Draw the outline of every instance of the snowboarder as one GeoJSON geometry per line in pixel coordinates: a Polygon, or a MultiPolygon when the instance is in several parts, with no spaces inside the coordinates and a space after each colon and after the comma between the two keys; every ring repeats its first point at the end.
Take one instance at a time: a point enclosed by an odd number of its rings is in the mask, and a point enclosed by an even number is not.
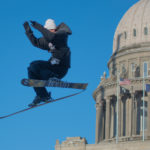
{"type": "MultiPolygon", "coordinates": [[[[70,50],[67,43],[68,39],[68,35],[72,35],[72,32],[68,26],[64,23],[62,23],[56,27],[55,21],[51,19],[47,19],[44,26],[43,26],[35,21],[30,21],[33,28],[34,28],[41,32],[42,36],[41,38],[36,38],[33,33],[28,22],[27,21],[23,23],[26,32],[25,32],[27,36],[33,45],[43,50],[46,50],[51,53],[51,58],[47,61],[40,60],[31,62],[30,66],[28,68],[28,75],[29,79],[47,80],[50,78],[57,77],[55,78],[61,79],[65,76],[68,71],[70,67],[70,50]]],[[[34,89],[36,93],[36,95],[32,103],[27,106],[32,107],[42,102],[45,102],[51,100],[51,94],[50,92],[48,93],[45,87],[34,87],[34,89]]]]}

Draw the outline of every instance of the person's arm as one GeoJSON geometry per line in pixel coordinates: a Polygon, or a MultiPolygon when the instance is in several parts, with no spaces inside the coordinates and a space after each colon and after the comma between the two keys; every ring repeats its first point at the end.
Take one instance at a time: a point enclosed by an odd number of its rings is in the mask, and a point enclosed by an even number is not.
{"type": "Polygon", "coordinates": [[[48,44],[46,40],[43,38],[36,38],[33,33],[33,32],[30,27],[28,23],[29,22],[26,22],[23,24],[26,32],[26,34],[29,39],[34,46],[45,50],[49,50],[48,44]]]}
{"type": "Polygon", "coordinates": [[[55,33],[51,32],[47,29],[42,26],[42,25],[34,21],[31,21],[33,27],[42,33],[42,34],[47,41],[48,42],[50,42],[54,39],[55,33]]]}

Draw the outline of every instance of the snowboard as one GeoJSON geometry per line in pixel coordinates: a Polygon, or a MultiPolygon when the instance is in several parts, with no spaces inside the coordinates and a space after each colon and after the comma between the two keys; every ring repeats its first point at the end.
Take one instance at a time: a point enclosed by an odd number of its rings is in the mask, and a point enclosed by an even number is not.
{"type": "Polygon", "coordinates": [[[18,111],[4,116],[0,116],[0,119],[2,119],[10,117],[18,114],[32,109],[35,108],[45,105],[49,103],[55,102],[61,100],[66,99],[70,97],[72,97],[81,93],[86,90],[82,90],[82,91],[76,93],[66,96],[52,100],[47,102],[41,103],[35,106],[26,108],[18,111]]]}
{"type": "Polygon", "coordinates": [[[58,79],[54,78],[52,78],[48,80],[43,80],[27,79],[22,79],[21,82],[24,86],[35,87],[55,87],[66,88],[81,89],[85,90],[87,88],[88,84],[89,83],[75,83],[62,81],[58,79]]]}

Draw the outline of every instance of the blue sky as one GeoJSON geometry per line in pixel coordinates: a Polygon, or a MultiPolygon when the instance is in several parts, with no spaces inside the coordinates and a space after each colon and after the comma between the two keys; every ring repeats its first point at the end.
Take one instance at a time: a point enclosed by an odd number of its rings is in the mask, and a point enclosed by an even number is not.
{"type": "MultiPolygon", "coordinates": [[[[44,1],[36,0],[28,0],[24,1],[16,0],[6,0],[1,2],[0,9],[0,73],[1,92],[0,90],[0,116],[8,114],[27,107],[27,106],[34,98],[35,94],[31,88],[22,86],[20,80],[27,77],[27,68],[30,63],[35,60],[47,60],[50,56],[50,54],[32,46],[24,33],[24,29],[22,25],[25,21],[34,20],[42,24],[43,24],[47,18],[53,18],[57,25],[62,22],[65,22],[71,28],[73,33],[69,40],[69,44],[72,53],[71,68],[63,80],[74,82],[88,82],[89,84],[88,89],[83,93],[74,97],[44,106],[0,121],[0,150],[53,150],[57,139],[64,141],[68,137],[80,136],[86,138],[89,144],[95,144],[95,127],[96,117],[95,102],[92,96],[93,93],[100,81],[100,77],[105,70],[108,75],[107,63],[112,53],[113,36],[116,28],[122,16],[137,0],[127,0],[123,1],[119,0],[107,0],[103,1],[97,0],[62,0],[42,0],[44,1]]],[[[48,88],[52,93],[53,98],[61,97],[76,92],[76,90],[55,88],[48,88]]],[[[33,29],[36,36],[41,37],[40,33],[33,29]]]]}

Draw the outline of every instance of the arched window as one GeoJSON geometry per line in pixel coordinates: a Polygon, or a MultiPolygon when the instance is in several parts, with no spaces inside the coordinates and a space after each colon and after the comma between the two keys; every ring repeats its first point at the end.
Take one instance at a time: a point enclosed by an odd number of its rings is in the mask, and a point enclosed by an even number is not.
{"type": "Polygon", "coordinates": [[[137,33],[136,34],[136,29],[133,29],[133,36],[136,37],[137,33]]]}
{"type": "Polygon", "coordinates": [[[135,63],[131,63],[131,76],[132,78],[135,77],[135,73],[136,65],[135,63]]]}
{"type": "Polygon", "coordinates": [[[148,35],[148,28],[146,27],[144,27],[144,35],[148,35]]]}
{"type": "Polygon", "coordinates": [[[126,73],[126,69],[125,64],[123,64],[121,65],[122,69],[121,67],[122,71],[123,74],[126,73]]]}
{"type": "Polygon", "coordinates": [[[143,65],[144,77],[148,77],[148,62],[144,62],[143,65]]]}

